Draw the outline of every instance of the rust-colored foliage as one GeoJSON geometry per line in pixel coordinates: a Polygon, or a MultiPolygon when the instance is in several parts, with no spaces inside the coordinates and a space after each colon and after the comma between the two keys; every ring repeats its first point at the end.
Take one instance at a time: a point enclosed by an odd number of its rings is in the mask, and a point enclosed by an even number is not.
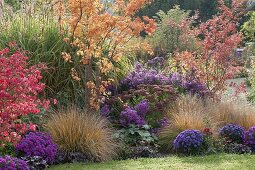
{"type": "Polygon", "coordinates": [[[181,66],[185,67],[186,70],[195,70],[197,78],[207,85],[211,92],[216,93],[224,90],[225,80],[231,78],[237,70],[233,66],[233,60],[231,60],[231,56],[234,50],[238,45],[241,41],[241,36],[238,32],[237,27],[240,11],[240,7],[242,4],[242,2],[238,0],[234,0],[232,3],[232,7],[230,8],[225,5],[223,0],[218,0],[219,8],[219,14],[214,16],[214,17],[206,22],[201,24],[199,33],[200,37],[202,37],[200,42],[201,46],[201,51],[191,52],[183,52],[176,55],[176,57],[181,66]]]}
{"type": "Polygon", "coordinates": [[[63,53],[63,56],[66,61],[72,62],[72,60],[77,60],[77,56],[79,57],[80,63],[85,68],[84,75],[77,75],[76,71],[72,69],[73,76],[76,80],[80,80],[80,78],[84,78],[84,84],[86,82],[91,91],[90,105],[98,109],[98,95],[105,90],[105,86],[109,81],[106,76],[111,72],[117,72],[115,65],[120,62],[123,55],[126,51],[142,49],[141,48],[149,50],[149,44],[139,42],[132,39],[135,37],[139,37],[141,32],[145,32],[149,35],[153,33],[156,28],[153,20],[145,16],[141,18],[134,16],[135,12],[150,1],[146,0],[117,0],[113,3],[105,3],[100,0],[68,0],[68,3],[55,3],[60,7],[66,6],[64,16],[60,17],[63,29],[66,24],[68,27],[68,32],[69,36],[66,40],[76,49],[76,54],[63,53]]]}

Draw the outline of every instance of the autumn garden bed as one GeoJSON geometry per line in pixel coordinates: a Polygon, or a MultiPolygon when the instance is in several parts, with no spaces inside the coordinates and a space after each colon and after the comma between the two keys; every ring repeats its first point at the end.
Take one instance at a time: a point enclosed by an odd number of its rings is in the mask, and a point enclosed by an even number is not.
{"type": "Polygon", "coordinates": [[[97,0],[75,0],[33,3],[28,0],[23,2],[0,1],[0,166],[0,170],[10,169],[14,170],[69,169],[212,169],[251,169],[255,151],[255,109],[254,104],[255,76],[253,72],[254,64],[250,56],[254,55],[254,47],[243,45],[249,41],[254,41],[254,30],[251,26],[255,18],[253,13],[248,14],[246,22],[240,22],[245,12],[245,4],[237,0],[227,1],[215,0],[215,13],[208,18],[197,12],[184,10],[182,6],[172,6],[170,10],[153,13],[154,18],[138,14],[154,3],[146,0],[135,0],[108,2],[97,0]],[[243,46],[243,53],[236,53],[235,48],[243,46]]]}

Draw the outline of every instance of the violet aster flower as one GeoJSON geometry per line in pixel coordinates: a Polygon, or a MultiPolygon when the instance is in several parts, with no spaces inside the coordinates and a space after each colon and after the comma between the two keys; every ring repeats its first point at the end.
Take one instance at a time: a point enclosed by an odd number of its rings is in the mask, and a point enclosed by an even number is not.
{"type": "Polygon", "coordinates": [[[141,117],[144,117],[145,115],[149,110],[149,104],[146,100],[142,100],[141,102],[137,104],[134,108],[141,117]]]}
{"type": "Polygon", "coordinates": [[[164,58],[162,57],[156,57],[150,60],[148,60],[147,64],[149,65],[147,66],[156,67],[162,67],[164,64],[164,58]]]}
{"type": "Polygon", "coordinates": [[[29,170],[29,168],[26,162],[23,160],[17,158],[11,157],[7,155],[4,157],[0,157],[0,170],[29,170]]]}
{"type": "Polygon", "coordinates": [[[184,154],[194,154],[199,153],[202,148],[204,142],[204,138],[203,133],[198,130],[186,130],[182,132],[175,138],[175,139],[173,143],[174,149],[176,152],[184,154]]]}
{"type": "Polygon", "coordinates": [[[25,136],[17,145],[16,147],[16,151],[22,153],[26,156],[40,156],[50,164],[53,163],[54,160],[56,156],[57,152],[58,149],[56,143],[55,145],[50,135],[46,133],[42,132],[31,132],[25,136]]]}
{"type": "Polygon", "coordinates": [[[193,81],[185,81],[183,85],[183,86],[188,94],[192,95],[196,95],[200,97],[205,97],[208,93],[209,95],[209,91],[205,85],[195,80],[191,80],[193,81]]]}
{"type": "Polygon", "coordinates": [[[251,147],[253,152],[255,151],[255,126],[252,127],[246,131],[245,130],[244,137],[244,144],[250,147],[251,147]]]}
{"type": "Polygon", "coordinates": [[[169,83],[173,85],[178,87],[182,86],[183,80],[183,78],[181,74],[176,72],[171,74],[170,73],[169,79],[169,83]]]}
{"type": "Polygon", "coordinates": [[[137,111],[129,107],[127,108],[120,113],[120,124],[123,126],[128,126],[132,124],[137,125],[138,127],[142,127],[140,126],[145,125],[145,119],[138,115],[137,111]]]}
{"type": "Polygon", "coordinates": [[[160,120],[159,119],[160,128],[167,127],[165,126],[169,125],[169,119],[168,118],[164,118],[160,120]]]}
{"type": "Polygon", "coordinates": [[[109,116],[110,112],[110,108],[109,105],[105,104],[100,110],[101,115],[104,117],[105,117],[109,116]]]}
{"type": "Polygon", "coordinates": [[[233,124],[229,124],[220,129],[220,136],[221,136],[227,140],[228,142],[233,143],[231,142],[236,143],[242,143],[243,141],[244,132],[244,128],[240,126],[233,124]]]}
{"type": "Polygon", "coordinates": [[[147,85],[162,84],[167,84],[168,80],[168,77],[160,73],[159,73],[155,70],[151,69],[147,69],[143,67],[140,63],[138,63],[135,68],[135,70],[131,72],[121,81],[121,85],[123,86],[127,86],[130,88],[135,88],[139,85],[143,84],[147,85]]]}

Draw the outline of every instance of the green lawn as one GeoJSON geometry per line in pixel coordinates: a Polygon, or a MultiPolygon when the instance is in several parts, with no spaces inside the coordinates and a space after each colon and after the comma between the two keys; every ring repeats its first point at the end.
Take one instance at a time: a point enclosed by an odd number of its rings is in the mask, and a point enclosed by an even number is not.
{"type": "Polygon", "coordinates": [[[103,163],[77,164],[65,164],[51,167],[49,170],[241,170],[255,170],[255,155],[246,155],[224,154],[216,154],[212,155],[203,157],[179,157],[175,156],[163,158],[151,159],[126,160],[124,161],[114,161],[103,163]]]}

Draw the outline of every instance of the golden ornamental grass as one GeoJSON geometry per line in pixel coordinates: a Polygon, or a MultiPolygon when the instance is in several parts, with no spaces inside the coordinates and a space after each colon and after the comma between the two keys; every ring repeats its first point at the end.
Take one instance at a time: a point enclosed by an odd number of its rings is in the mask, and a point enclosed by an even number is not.
{"type": "Polygon", "coordinates": [[[229,99],[225,99],[220,102],[210,103],[207,106],[209,111],[208,113],[213,119],[213,121],[217,123],[219,128],[220,127],[230,123],[235,124],[242,126],[246,129],[247,129],[255,125],[255,110],[254,106],[251,105],[246,102],[247,101],[229,99]]]}
{"type": "Polygon", "coordinates": [[[62,151],[69,152],[81,152],[87,155],[92,160],[103,161],[110,160],[115,154],[116,143],[113,141],[112,137],[113,130],[109,128],[109,124],[107,120],[101,117],[96,115],[78,111],[75,107],[70,107],[64,111],[60,111],[57,113],[52,115],[46,126],[47,129],[51,135],[54,141],[59,146],[62,151]]]}
{"type": "Polygon", "coordinates": [[[210,100],[205,100],[190,96],[183,96],[178,98],[174,106],[169,109],[166,114],[170,121],[170,124],[162,129],[159,136],[160,142],[162,146],[167,149],[171,149],[173,141],[178,134],[183,131],[189,129],[194,129],[203,131],[203,129],[208,127],[212,129],[214,135],[217,136],[219,128],[225,125],[230,124],[236,124],[241,126],[247,129],[255,125],[255,108],[244,101],[238,100],[225,99],[219,102],[217,102],[210,100]]]}

